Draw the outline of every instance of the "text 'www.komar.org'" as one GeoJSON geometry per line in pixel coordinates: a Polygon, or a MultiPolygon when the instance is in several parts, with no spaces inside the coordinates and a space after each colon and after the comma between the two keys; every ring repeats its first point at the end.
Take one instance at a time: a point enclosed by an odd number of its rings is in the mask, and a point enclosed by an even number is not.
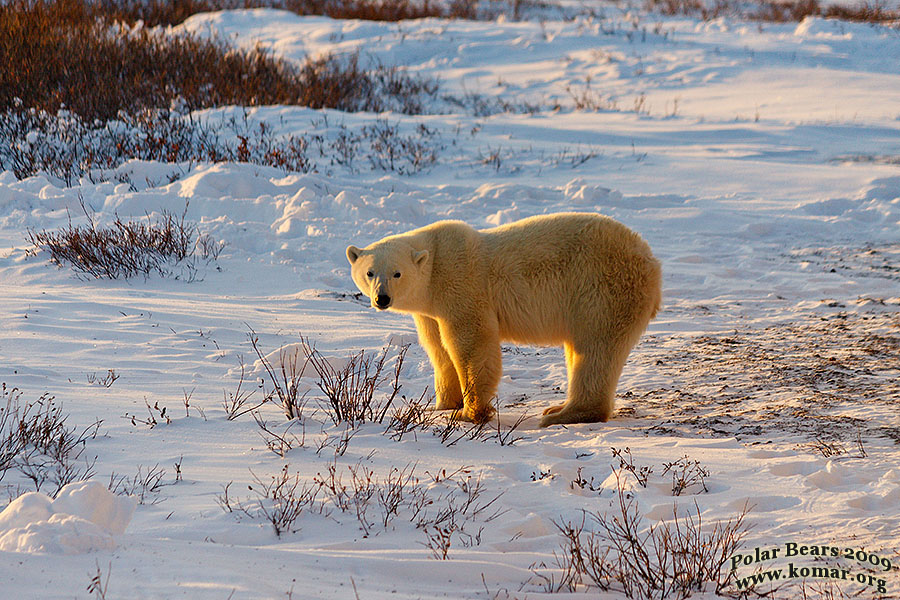
{"type": "Polygon", "coordinates": [[[794,579],[825,579],[834,581],[851,582],[873,587],[880,593],[886,593],[887,581],[884,574],[898,568],[887,558],[855,548],[821,545],[813,545],[788,542],[782,545],[769,548],[754,548],[753,552],[745,554],[736,554],[730,558],[733,572],[739,568],[773,560],[801,557],[809,557],[815,559],[842,559],[856,562],[878,570],[878,574],[831,565],[799,565],[792,561],[781,567],[758,572],[742,577],[736,577],[736,585],[739,590],[750,589],[759,584],[772,583],[794,579]]]}

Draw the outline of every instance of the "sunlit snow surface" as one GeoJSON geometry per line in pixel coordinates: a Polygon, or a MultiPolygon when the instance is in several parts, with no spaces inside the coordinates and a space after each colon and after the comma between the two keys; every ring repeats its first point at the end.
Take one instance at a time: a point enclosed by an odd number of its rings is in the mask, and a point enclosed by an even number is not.
{"type": "MultiPolygon", "coordinates": [[[[560,541],[554,521],[580,519],[581,509],[607,511],[613,504],[611,447],[631,449],[636,463],[654,467],[648,487],[631,486],[638,506],[653,521],[698,505],[706,522],[734,517],[750,503],[748,549],[792,542],[862,548],[900,564],[896,525],[900,516],[900,387],[900,34],[888,28],[815,19],[783,25],[662,18],[608,8],[593,18],[540,22],[415,21],[399,24],[340,21],[262,10],[192,16],[183,28],[265,47],[292,60],[325,52],[354,52],[440,80],[446,93],[472,92],[561,109],[477,117],[440,100],[431,115],[416,117],[270,107],[249,110],[249,122],[267,121],[278,134],[328,134],[385,119],[409,131],[424,122],[443,144],[436,166],[410,177],[370,169],[365,156],[351,169],[319,159],[319,173],[299,174],[245,164],[125,164],[103,182],[66,187],[42,175],[18,182],[10,172],[0,174],[0,357],[2,380],[32,400],[49,391],[80,428],[102,419],[100,435],[87,441],[82,461],[96,458],[94,483],[165,468],[164,487],[146,496],[129,523],[127,501],[87,487],[66,509],[33,491],[30,481],[11,469],[1,483],[0,545],[2,593],[17,598],[81,598],[98,566],[111,573],[108,598],[287,598],[356,598],[403,598],[542,597],[529,566],[552,562],[560,541]],[[618,415],[606,424],[537,429],[537,415],[564,397],[566,377],[561,350],[506,346],[499,402],[506,427],[527,411],[516,445],[464,440],[449,447],[427,431],[393,442],[379,425],[363,426],[340,456],[321,442],[344,432],[316,410],[318,393],[311,378],[305,445],[280,458],[267,449],[250,414],[228,422],[221,401],[237,385],[243,356],[252,390],[261,371],[247,337],[254,330],[265,353],[309,339],[336,364],[353,352],[412,342],[402,377],[404,395],[418,397],[431,382],[431,369],[409,317],[377,313],[355,299],[343,249],[449,217],[484,228],[531,215],[570,210],[602,212],[641,232],[664,265],[664,307],[632,355],[619,384],[618,415]],[[434,498],[460,493],[432,476],[465,467],[500,509],[495,518],[466,525],[477,541],[453,538],[447,562],[434,559],[407,512],[364,535],[355,516],[337,511],[301,515],[295,532],[276,537],[270,524],[221,510],[222,491],[247,500],[250,486],[287,468],[309,482],[335,460],[338,471],[360,464],[382,481],[393,468],[410,469],[434,498]],[[100,222],[183,208],[201,230],[228,244],[215,264],[201,267],[200,280],[85,281],[27,251],[26,232],[86,223],[79,197],[100,222]],[[694,488],[675,498],[662,465],[686,455],[709,469],[706,494],[694,488]],[[571,104],[589,79],[591,92],[613,101],[618,110],[578,111],[571,104]],[[166,408],[172,422],[147,426],[148,404],[166,408]],[[87,381],[111,369],[120,377],[108,388],[87,381]],[[826,459],[814,445],[839,443],[846,452],[826,459]]],[[[244,113],[228,107],[194,115],[214,122],[244,113]]],[[[266,405],[261,414],[273,427],[283,420],[277,407],[266,405]]],[[[900,572],[884,573],[892,594],[900,591],[900,572]]]]}

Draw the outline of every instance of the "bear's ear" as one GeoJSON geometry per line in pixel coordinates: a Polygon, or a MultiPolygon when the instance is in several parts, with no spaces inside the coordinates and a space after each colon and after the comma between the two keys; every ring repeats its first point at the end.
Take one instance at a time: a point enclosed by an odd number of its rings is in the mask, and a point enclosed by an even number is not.
{"type": "Polygon", "coordinates": [[[346,252],[347,257],[351,265],[354,264],[361,254],[361,250],[352,245],[347,247],[346,252]]]}
{"type": "Polygon", "coordinates": [[[421,267],[425,263],[430,253],[426,250],[421,250],[419,251],[414,251],[412,256],[413,260],[417,267],[421,267]]]}

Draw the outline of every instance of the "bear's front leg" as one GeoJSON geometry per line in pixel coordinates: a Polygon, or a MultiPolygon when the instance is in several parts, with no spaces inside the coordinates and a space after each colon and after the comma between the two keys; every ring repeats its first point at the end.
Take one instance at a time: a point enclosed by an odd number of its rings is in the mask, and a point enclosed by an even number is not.
{"type": "Polygon", "coordinates": [[[441,339],[450,356],[456,369],[462,389],[463,409],[457,416],[461,419],[481,423],[490,419],[494,412],[491,402],[496,392],[502,371],[499,329],[496,321],[469,315],[465,315],[452,321],[439,321],[441,339]]]}
{"type": "Polygon", "coordinates": [[[450,356],[443,345],[438,324],[434,319],[420,314],[413,314],[420,342],[425,349],[433,366],[437,410],[459,409],[463,407],[463,396],[459,378],[456,369],[450,356]]]}

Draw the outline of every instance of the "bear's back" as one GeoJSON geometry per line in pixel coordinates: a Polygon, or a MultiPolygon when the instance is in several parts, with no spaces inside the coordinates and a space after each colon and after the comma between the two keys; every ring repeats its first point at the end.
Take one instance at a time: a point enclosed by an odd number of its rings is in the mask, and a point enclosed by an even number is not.
{"type": "Polygon", "coordinates": [[[593,273],[613,256],[638,254],[653,259],[649,247],[640,236],[622,224],[608,217],[592,213],[558,213],[531,217],[502,226],[479,231],[487,253],[498,268],[521,270],[520,275],[553,278],[557,275],[565,279],[571,279],[571,275],[564,272],[586,264],[591,267],[588,273],[593,273]]]}
{"type": "Polygon", "coordinates": [[[536,216],[502,226],[479,231],[486,261],[486,284],[506,338],[528,343],[555,343],[571,334],[571,316],[608,310],[613,299],[629,298],[644,285],[641,281],[660,269],[645,240],[624,225],[608,217],[590,213],[561,213],[536,216]]]}

